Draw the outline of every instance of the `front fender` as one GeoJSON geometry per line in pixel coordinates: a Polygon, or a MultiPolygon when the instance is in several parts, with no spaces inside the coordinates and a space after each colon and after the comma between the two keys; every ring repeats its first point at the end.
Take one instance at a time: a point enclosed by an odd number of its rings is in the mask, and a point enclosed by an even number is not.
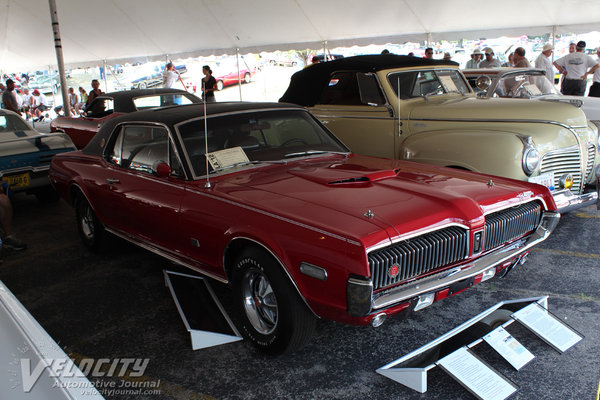
{"type": "Polygon", "coordinates": [[[499,131],[450,131],[439,131],[420,132],[406,138],[401,144],[400,155],[402,159],[444,166],[464,168],[471,171],[521,180],[528,179],[522,168],[523,143],[515,133],[499,131]]]}

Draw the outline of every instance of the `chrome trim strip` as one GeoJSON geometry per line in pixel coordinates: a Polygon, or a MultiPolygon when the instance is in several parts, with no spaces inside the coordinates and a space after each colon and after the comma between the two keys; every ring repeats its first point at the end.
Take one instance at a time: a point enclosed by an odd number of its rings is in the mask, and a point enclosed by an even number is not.
{"type": "Polygon", "coordinates": [[[415,297],[427,293],[439,290],[456,282],[473,277],[526,251],[546,239],[557,225],[561,214],[553,212],[544,212],[540,223],[536,231],[527,238],[521,247],[517,247],[520,242],[519,240],[494,252],[486,255],[472,262],[470,265],[462,266],[419,280],[410,283],[374,296],[372,303],[373,305],[372,310],[378,310],[415,297]],[[544,227],[544,222],[547,222],[547,228],[544,227]]]}
{"type": "Polygon", "coordinates": [[[295,221],[266,211],[243,204],[238,203],[234,201],[226,199],[207,193],[201,191],[196,189],[187,187],[186,189],[190,192],[209,197],[213,199],[222,201],[227,203],[233,205],[268,216],[302,227],[333,238],[358,246],[363,246],[360,242],[335,234],[328,232],[318,228],[295,221]]]}
{"type": "Polygon", "coordinates": [[[49,169],[49,165],[45,166],[39,167],[26,166],[7,170],[0,171],[0,177],[6,176],[6,175],[14,173],[27,172],[35,172],[33,173],[48,171],[49,169]]]}
{"type": "MultiPolygon", "coordinates": [[[[468,231],[470,230],[470,227],[464,224],[456,223],[454,222],[433,227],[429,227],[419,231],[412,231],[404,235],[396,236],[380,243],[372,246],[367,249],[366,253],[369,254],[369,253],[382,248],[390,246],[390,244],[394,244],[400,242],[419,236],[423,235],[443,229],[455,226],[462,228],[468,231]]],[[[395,228],[394,225],[390,227],[395,228]]]]}
{"type": "MultiPolygon", "coordinates": [[[[162,247],[139,238],[119,231],[109,227],[105,226],[106,231],[146,250],[150,251],[178,264],[184,266],[223,283],[228,283],[228,280],[205,271],[188,263],[178,258],[171,255],[170,252],[162,247]]],[[[199,263],[198,261],[185,257],[186,258],[195,262],[199,263]]]]}
{"type": "Polygon", "coordinates": [[[544,208],[544,210],[548,210],[548,208],[546,202],[542,196],[538,195],[539,196],[533,196],[526,200],[524,200],[501,207],[485,211],[483,214],[485,216],[489,214],[494,213],[522,205],[528,203],[532,201],[539,201],[543,204],[544,208]]]}

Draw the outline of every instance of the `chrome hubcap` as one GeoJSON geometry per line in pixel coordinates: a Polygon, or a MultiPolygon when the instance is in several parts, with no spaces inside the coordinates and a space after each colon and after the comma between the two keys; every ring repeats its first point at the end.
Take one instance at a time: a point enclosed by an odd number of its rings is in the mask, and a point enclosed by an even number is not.
{"type": "Polygon", "coordinates": [[[81,223],[82,231],[85,237],[89,239],[93,238],[94,234],[94,219],[93,212],[89,206],[87,206],[81,218],[81,223]]]}
{"type": "Polygon", "coordinates": [[[243,279],[242,285],[244,308],[246,314],[253,327],[260,333],[264,335],[268,335],[274,331],[277,325],[278,319],[278,313],[277,300],[269,281],[262,271],[252,268],[245,272],[243,279]]]}

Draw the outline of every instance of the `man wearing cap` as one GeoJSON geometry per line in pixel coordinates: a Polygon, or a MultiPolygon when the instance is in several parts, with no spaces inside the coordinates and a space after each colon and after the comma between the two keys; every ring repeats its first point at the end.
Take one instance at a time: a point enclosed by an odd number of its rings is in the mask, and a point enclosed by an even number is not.
{"type": "Polygon", "coordinates": [[[550,58],[553,51],[553,46],[550,44],[544,44],[542,51],[535,61],[534,64],[536,68],[543,69],[547,78],[552,82],[554,78],[554,72],[552,62],[550,58]]]}
{"type": "Polygon", "coordinates": [[[44,117],[42,113],[48,110],[48,103],[47,99],[44,94],[37,89],[32,92],[33,97],[32,98],[32,104],[31,111],[33,118],[38,117],[33,121],[41,121],[44,117]]]}
{"type": "Polygon", "coordinates": [[[592,59],[589,55],[583,54],[586,46],[585,41],[579,41],[576,46],[576,51],[560,58],[554,62],[554,66],[558,69],[561,74],[567,74],[564,78],[564,85],[561,92],[566,95],[572,95],[583,96],[585,93],[587,75],[594,73],[600,66],[600,64],[592,59]]]}
{"type": "MultiPolygon", "coordinates": [[[[593,79],[593,83],[589,91],[588,96],[595,97],[600,97],[600,68],[597,68],[594,72],[593,79]]],[[[596,62],[600,63],[600,47],[596,47],[596,54],[598,58],[596,62]]]]}
{"type": "Polygon", "coordinates": [[[492,48],[488,47],[484,48],[485,59],[479,63],[479,68],[496,68],[501,67],[500,61],[496,58],[494,58],[494,52],[492,48]]]}
{"type": "Polygon", "coordinates": [[[477,46],[477,49],[476,47],[471,55],[471,60],[468,61],[466,65],[465,69],[473,69],[478,68],[482,58],[483,53],[481,51],[477,46]]]}
{"type": "Polygon", "coordinates": [[[10,110],[20,115],[18,102],[16,95],[14,91],[15,88],[14,81],[9,78],[6,82],[6,88],[2,95],[2,108],[10,110]]]}

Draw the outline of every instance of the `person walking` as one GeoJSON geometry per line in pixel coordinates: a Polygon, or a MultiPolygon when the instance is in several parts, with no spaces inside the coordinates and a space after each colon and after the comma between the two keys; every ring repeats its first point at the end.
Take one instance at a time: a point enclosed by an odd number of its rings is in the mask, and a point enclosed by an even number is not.
{"type": "Polygon", "coordinates": [[[562,89],[562,94],[569,95],[584,96],[585,92],[587,75],[592,74],[600,67],[599,63],[593,60],[591,56],[584,54],[586,43],[585,41],[579,41],[576,46],[576,51],[560,58],[553,63],[561,74],[565,74],[564,81],[564,85],[562,89]]]}
{"type": "MultiPolygon", "coordinates": [[[[594,71],[593,78],[593,82],[588,94],[588,96],[595,97],[600,97],[600,68],[598,68],[594,71]]],[[[597,62],[600,63],[600,47],[596,47],[597,62]]]]}

